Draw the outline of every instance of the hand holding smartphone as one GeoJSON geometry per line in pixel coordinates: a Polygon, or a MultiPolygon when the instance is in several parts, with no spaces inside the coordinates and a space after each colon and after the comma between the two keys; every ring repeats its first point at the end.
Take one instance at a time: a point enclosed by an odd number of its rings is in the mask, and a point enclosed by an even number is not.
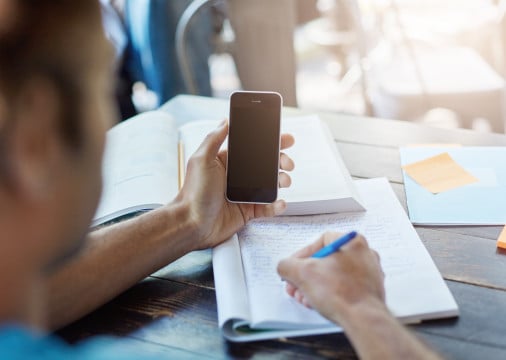
{"type": "Polygon", "coordinates": [[[282,98],[280,94],[273,92],[254,92],[242,91],[233,93],[230,98],[230,110],[228,148],[226,197],[230,202],[253,203],[271,203],[276,200],[278,191],[278,184],[282,98]]]}

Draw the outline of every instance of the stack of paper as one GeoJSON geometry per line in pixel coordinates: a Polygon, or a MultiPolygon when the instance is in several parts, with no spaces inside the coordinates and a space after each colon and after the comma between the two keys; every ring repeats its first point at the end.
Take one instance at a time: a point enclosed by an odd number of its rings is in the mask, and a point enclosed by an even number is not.
{"type": "Polygon", "coordinates": [[[506,147],[405,147],[400,149],[401,163],[403,167],[404,180],[409,216],[413,224],[444,225],[506,225],[506,147]]]}

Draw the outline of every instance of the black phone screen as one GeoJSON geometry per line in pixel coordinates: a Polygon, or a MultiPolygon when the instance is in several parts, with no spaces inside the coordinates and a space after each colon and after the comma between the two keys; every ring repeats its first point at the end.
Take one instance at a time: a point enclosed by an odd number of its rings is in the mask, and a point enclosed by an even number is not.
{"type": "Polygon", "coordinates": [[[268,203],[275,201],[277,197],[279,162],[280,137],[281,97],[278,93],[237,92],[232,94],[230,102],[230,121],[228,145],[227,182],[227,197],[230,201],[268,203]]]}

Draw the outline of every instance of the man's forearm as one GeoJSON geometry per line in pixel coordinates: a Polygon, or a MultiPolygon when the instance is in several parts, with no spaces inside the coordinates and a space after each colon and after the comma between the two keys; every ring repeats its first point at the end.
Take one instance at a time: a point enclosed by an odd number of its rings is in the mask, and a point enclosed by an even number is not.
{"type": "Polygon", "coordinates": [[[184,204],[176,203],[130,220],[98,230],[89,234],[83,249],[79,255],[48,278],[48,328],[53,329],[61,327],[83,316],[116,296],[155,271],[192,250],[195,240],[195,224],[189,223],[188,208],[184,204]]]}
{"type": "Polygon", "coordinates": [[[341,320],[341,324],[358,354],[360,359],[441,359],[438,355],[429,349],[395,318],[389,312],[384,305],[374,302],[371,304],[362,304],[353,309],[345,316],[345,320],[341,320]]]}

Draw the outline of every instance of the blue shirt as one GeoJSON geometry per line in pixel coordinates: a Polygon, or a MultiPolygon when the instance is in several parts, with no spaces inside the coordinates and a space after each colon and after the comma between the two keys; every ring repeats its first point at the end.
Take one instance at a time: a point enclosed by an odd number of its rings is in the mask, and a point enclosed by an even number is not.
{"type": "Polygon", "coordinates": [[[138,342],[135,345],[124,340],[107,337],[97,337],[74,346],[66,343],[55,336],[35,333],[25,328],[18,326],[5,326],[0,328],[0,358],[12,360],[30,359],[47,360],[65,360],[69,359],[86,360],[141,359],[148,359],[147,354],[138,348],[138,342]]]}

